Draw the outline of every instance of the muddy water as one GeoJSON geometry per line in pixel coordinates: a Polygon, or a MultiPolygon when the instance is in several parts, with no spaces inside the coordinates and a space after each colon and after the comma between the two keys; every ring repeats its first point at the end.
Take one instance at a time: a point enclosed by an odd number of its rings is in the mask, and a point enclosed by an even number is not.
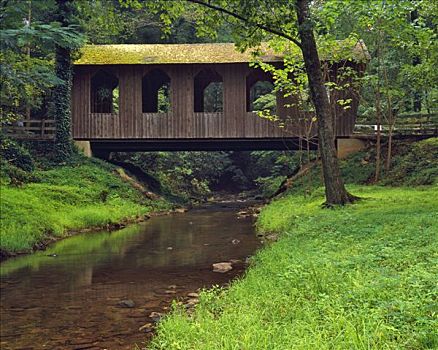
{"type": "Polygon", "coordinates": [[[165,313],[173,299],[182,299],[199,288],[226,283],[243,272],[244,263],[235,262],[234,269],[224,274],[212,272],[210,264],[234,259],[243,261],[256,250],[259,244],[255,236],[251,219],[237,219],[237,208],[216,208],[193,210],[187,213],[152,218],[147,222],[118,231],[79,235],[59,242],[43,252],[6,261],[1,264],[1,349],[132,349],[135,343],[141,348],[152,333],[148,327],[138,330],[145,324],[154,322],[155,316],[150,317],[152,312],[165,313]]]}

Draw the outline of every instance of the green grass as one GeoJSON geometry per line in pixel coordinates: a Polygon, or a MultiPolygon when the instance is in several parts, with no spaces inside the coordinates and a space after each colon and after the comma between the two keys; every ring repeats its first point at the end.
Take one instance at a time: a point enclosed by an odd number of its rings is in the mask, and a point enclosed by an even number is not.
{"type": "Polygon", "coordinates": [[[262,212],[257,224],[259,232],[280,234],[280,240],[259,251],[245,277],[233,283],[229,289],[215,289],[201,293],[200,303],[192,316],[188,316],[179,307],[159,325],[157,337],[153,341],[153,349],[246,349],[250,350],[263,349],[438,349],[438,187],[402,188],[353,186],[350,191],[366,199],[348,207],[329,210],[319,207],[323,200],[322,191],[318,190],[309,199],[292,195],[271,203],[262,212]]]}
{"type": "Polygon", "coordinates": [[[164,202],[152,203],[145,200],[142,194],[123,181],[113,173],[114,167],[99,161],[85,160],[75,165],[59,167],[44,171],[37,171],[34,175],[40,182],[27,183],[19,187],[8,185],[3,181],[1,188],[1,238],[0,249],[5,252],[30,251],[34,245],[51,236],[61,237],[66,235],[67,231],[115,223],[124,219],[143,215],[151,211],[153,207],[167,206],[164,202]]]}

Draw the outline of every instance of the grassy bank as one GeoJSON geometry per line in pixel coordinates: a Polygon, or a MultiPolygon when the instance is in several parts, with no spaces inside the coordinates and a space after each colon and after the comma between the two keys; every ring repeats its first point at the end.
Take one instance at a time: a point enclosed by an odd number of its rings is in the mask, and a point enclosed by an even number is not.
{"type": "Polygon", "coordinates": [[[72,230],[79,230],[89,227],[99,227],[142,216],[154,209],[165,209],[169,205],[163,201],[151,201],[146,199],[141,192],[120,178],[115,172],[115,167],[101,161],[80,157],[69,165],[58,166],[43,170],[39,168],[32,171],[24,172],[20,169],[11,171],[11,165],[7,165],[12,176],[2,173],[1,200],[1,239],[0,248],[3,254],[8,254],[18,252],[28,252],[48,239],[62,237],[72,230]],[[24,182],[17,184],[16,178],[24,178],[24,182]]]}
{"type": "Polygon", "coordinates": [[[348,207],[331,210],[319,208],[324,199],[320,190],[307,198],[291,195],[270,204],[262,212],[258,222],[260,232],[280,233],[279,241],[260,251],[253,259],[253,264],[244,279],[234,282],[228,290],[216,289],[202,293],[195,315],[188,316],[178,308],[158,326],[158,334],[153,343],[154,349],[387,349],[436,349],[438,345],[437,283],[438,267],[438,189],[435,185],[421,188],[400,188],[355,186],[350,190],[366,199],[348,207]]]}

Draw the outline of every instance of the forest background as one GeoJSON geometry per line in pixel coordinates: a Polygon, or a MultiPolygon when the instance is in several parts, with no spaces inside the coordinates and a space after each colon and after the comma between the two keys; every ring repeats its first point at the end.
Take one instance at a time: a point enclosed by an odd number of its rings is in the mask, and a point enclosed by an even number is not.
{"type": "MultiPolygon", "coordinates": [[[[150,11],[152,2],[119,0],[79,0],[72,3],[70,24],[62,27],[59,21],[59,6],[56,0],[38,1],[1,0],[0,5],[2,48],[1,124],[7,124],[29,116],[40,118],[49,115],[53,104],[53,90],[60,82],[55,71],[55,47],[71,48],[76,58],[84,44],[237,42],[242,47],[251,45],[237,38],[240,29],[232,18],[221,16],[217,26],[198,25],[216,17],[186,2],[174,2],[187,8],[179,17],[168,24],[169,13],[150,11]]],[[[311,4],[318,42],[323,49],[339,39],[364,40],[371,57],[364,76],[360,77],[361,99],[358,123],[386,124],[391,132],[398,121],[411,119],[413,115],[432,115],[437,112],[438,91],[437,87],[438,75],[435,67],[438,62],[437,38],[437,17],[438,5],[432,1],[355,1],[321,0],[311,4]]],[[[264,195],[271,195],[285,179],[297,172],[304,163],[316,159],[317,153],[259,151],[255,152],[156,152],[113,155],[116,160],[134,163],[160,182],[163,192],[175,195],[181,199],[204,198],[214,190],[243,191],[259,187],[264,195]]],[[[388,172],[391,166],[392,146],[382,148],[378,139],[374,156],[376,161],[374,175],[368,180],[377,182],[384,172],[388,172]]],[[[272,102],[272,91],[259,98],[259,109],[264,111],[272,102]]],[[[263,40],[278,48],[282,46],[281,40],[266,32],[262,32],[263,40]]],[[[2,137],[2,152],[7,155],[14,146],[12,141],[2,137]]],[[[307,89],[301,89],[302,100],[310,104],[307,89]]]]}

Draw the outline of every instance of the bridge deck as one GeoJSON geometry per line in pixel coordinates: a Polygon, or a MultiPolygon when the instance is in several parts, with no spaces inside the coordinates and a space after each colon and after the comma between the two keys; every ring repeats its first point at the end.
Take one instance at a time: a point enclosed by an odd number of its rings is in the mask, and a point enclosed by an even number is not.
{"type": "MultiPolygon", "coordinates": [[[[173,139],[162,139],[122,140],[95,140],[91,142],[91,147],[94,154],[98,154],[101,152],[124,152],[147,151],[238,151],[269,150],[300,150],[307,148],[307,141],[297,138],[285,138],[281,139],[277,138],[259,138],[257,139],[181,139],[177,140],[173,139]]],[[[313,150],[317,150],[317,139],[313,138],[309,142],[309,149],[313,150]]]]}

